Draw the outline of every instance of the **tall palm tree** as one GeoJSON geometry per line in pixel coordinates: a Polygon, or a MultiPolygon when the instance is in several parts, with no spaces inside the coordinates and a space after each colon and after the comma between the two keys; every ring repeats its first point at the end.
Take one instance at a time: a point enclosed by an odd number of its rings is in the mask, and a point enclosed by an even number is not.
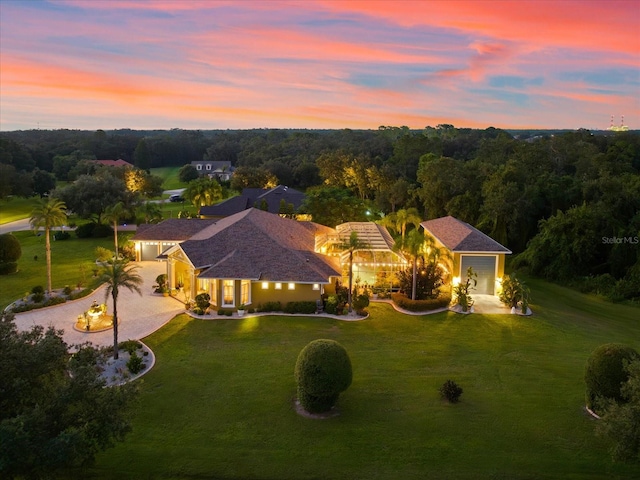
{"type": "Polygon", "coordinates": [[[407,235],[405,239],[401,241],[398,247],[401,251],[408,255],[412,258],[412,265],[413,269],[412,274],[412,294],[411,299],[415,301],[417,292],[417,264],[418,258],[424,255],[426,251],[425,237],[423,233],[416,229],[410,231],[407,235]]]}
{"type": "Polygon", "coordinates": [[[348,240],[345,240],[337,245],[336,248],[344,253],[344,252],[348,252],[349,256],[349,271],[348,302],[349,306],[348,311],[352,313],[352,297],[353,275],[353,255],[356,250],[368,248],[368,243],[359,239],[356,231],[352,231],[348,240]]]}
{"type": "Polygon", "coordinates": [[[50,231],[52,227],[65,225],[67,219],[66,206],[63,202],[57,199],[49,197],[48,199],[39,199],[33,209],[29,220],[32,228],[36,231],[41,227],[44,227],[45,241],[45,245],[47,272],[47,291],[51,294],[52,288],[51,263],[51,254],[50,231]]]}
{"type": "Polygon", "coordinates": [[[118,244],[118,223],[122,220],[129,216],[129,212],[130,213],[124,203],[121,201],[117,203],[106,208],[103,216],[105,220],[109,221],[113,223],[114,234],[115,256],[117,258],[119,257],[118,244]]]}
{"type": "Polygon", "coordinates": [[[102,273],[96,281],[100,283],[106,283],[105,302],[111,295],[113,303],[113,319],[114,341],[114,358],[118,360],[118,325],[117,302],[119,294],[121,288],[126,288],[130,291],[134,291],[142,296],[141,286],[143,282],[142,278],[137,272],[140,266],[134,265],[129,265],[124,261],[116,258],[103,267],[102,273]]]}
{"type": "Polygon", "coordinates": [[[412,207],[408,209],[401,209],[386,216],[380,221],[381,224],[394,230],[396,234],[400,234],[402,241],[404,241],[407,227],[411,223],[417,230],[422,220],[417,209],[412,207]]]}

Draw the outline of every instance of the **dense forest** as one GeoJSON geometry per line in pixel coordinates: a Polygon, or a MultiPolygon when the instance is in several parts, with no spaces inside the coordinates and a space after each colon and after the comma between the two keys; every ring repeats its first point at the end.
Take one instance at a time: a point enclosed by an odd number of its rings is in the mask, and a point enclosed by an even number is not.
{"type": "Polygon", "coordinates": [[[615,300],[640,300],[640,132],[540,131],[508,131],[492,128],[484,130],[455,128],[449,124],[417,130],[400,127],[381,127],[377,130],[257,130],[193,131],[186,130],[154,131],[117,130],[113,131],[37,130],[0,133],[0,197],[54,193],[56,181],[75,181],[87,173],[83,159],[125,159],[143,170],[167,166],[180,166],[203,159],[230,161],[237,173],[230,187],[260,187],[275,182],[307,192],[307,208],[318,222],[333,226],[345,220],[375,219],[400,209],[417,208],[425,220],[450,214],[479,228],[515,252],[513,266],[552,280],[572,283],[587,291],[599,292],[615,300]]]}

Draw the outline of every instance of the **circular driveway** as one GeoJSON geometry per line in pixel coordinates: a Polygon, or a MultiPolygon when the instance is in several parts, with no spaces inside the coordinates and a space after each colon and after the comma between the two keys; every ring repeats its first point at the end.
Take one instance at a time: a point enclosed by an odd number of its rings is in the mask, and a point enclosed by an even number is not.
{"type": "MultiPolygon", "coordinates": [[[[120,290],[118,301],[118,315],[119,319],[118,340],[141,339],[149,335],[167,323],[176,315],[185,311],[183,303],[173,298],[154,294],[152,288],[158,275],[166,272],[165,262],[147,261],[133,263],[141,267],[138,272],[143,279],[142,296],[127,289],[120,290]]],[[[101,304],[105,302],[105,286],[101,286],[91,294],[80,299],[54,306],[16,314],[15,323],[20,331],[28,330],[35,325],[41,325],[46,328],[50,326],[64,331],[63,338],[68,345],[77,345],[88,341],[97,346],[113,346],[113,330],[91,333],[80,332],[73,328],[78,316],[88,309],[94,300],[101,304]]],[[[113,314],[112,300],[110,296],[107,300],[107,313],[113,314]]]]}

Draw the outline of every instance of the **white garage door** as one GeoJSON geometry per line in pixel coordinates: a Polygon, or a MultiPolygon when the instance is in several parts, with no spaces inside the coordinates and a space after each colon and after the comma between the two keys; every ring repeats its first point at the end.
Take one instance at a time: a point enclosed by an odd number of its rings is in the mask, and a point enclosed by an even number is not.
{"type": "Polygon", "coordinates": [[[143,243],[141,247],[141,261],[151,261],[155,260],[158,255],[158,247],[157,243],[147,244],[149,243],[143,243]]]}
{"type": "Polygon", "coordinates": [[[496,263],[497,258],[494,256],[483,256],[463,255],[461,262],[461,280],[465,282],[467,270],[470,266],[477,275],[477,284],[476,289],[471,292],[471,296],[473,293],[494,295],[496,263]]]}

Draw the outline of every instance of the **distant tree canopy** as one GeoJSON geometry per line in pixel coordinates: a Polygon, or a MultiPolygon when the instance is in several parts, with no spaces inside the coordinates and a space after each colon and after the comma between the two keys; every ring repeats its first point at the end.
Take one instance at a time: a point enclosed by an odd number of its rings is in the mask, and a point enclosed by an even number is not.
{"type": "Polygon", "coordinates": [[[620,299],[631,298],[639,276],[638,247],[632,242],[640,233],[640,136],[639,132],[541,131],[507,131],[499,129],[466,129],[444,124],[415,131],[405,127],[383,126],[376,130],[238,130],[192,131],[176,129],[168,131],[100,130],[94,132],[69,130],[0,132],[0,198],[46,193],[49,178],[35,171],[52,172],[58,180],[73,181],[85,175],[97,175],[101,168],[85,160],[121,158],[144,168],[178,166],[195,181],[192,170],[184,166],[201,159],[228,161],[236,168],[231,187],[237,190],[248,187],[267,188],[279,183],[307,191],[307,207],[316,221],[333,226],[342,221],[368,218],[364,212],[374,208],[385,214],[415,207],[423,220],[450,215],[474,225],[521,256],[518,263],[549,279],[597,278],[593,288],[600,291],[605,284],[617,285],[616,290],[603,293],[620,299]]]}

